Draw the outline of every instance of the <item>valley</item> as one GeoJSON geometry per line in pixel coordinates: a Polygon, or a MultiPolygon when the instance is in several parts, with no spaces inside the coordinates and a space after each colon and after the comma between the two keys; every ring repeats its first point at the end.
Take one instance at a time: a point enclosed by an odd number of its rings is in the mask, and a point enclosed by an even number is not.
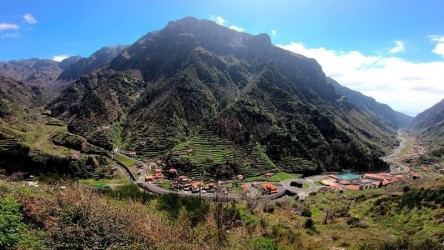
{"type": "Polygon", "coordinates": [[[88,57],[72,56],[59,61],[31,58],[0,63],[0,249],[312,249],[344,250],[349,249],[444,249],[444,100],[413,117],[394,110],[389,106],[334,81],[316,60],[290,51],[272,43],[272,36],[264,33],[253,35],[211,20],[186,17],[168,22],[164,28],[146,33],[131,44],[102,47],[88,57]]]}

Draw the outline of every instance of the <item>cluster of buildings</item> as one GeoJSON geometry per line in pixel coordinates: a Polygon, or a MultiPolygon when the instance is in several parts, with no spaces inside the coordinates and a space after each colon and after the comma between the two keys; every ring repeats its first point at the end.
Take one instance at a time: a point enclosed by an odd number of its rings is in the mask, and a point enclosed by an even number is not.
{"type": "MultiPolygon", "coordinates": [[[[367,173],[354,179],[349,179],[349,180],[341,178],[341,175],[330,174],[327,178],[321,181],[322,184],[328,186],[332,190],[361,190],[373,188],[378,188],[385,187],[391,184],[402,180],[406,178],[406,176],[401,174],[379,173],[367,173]]],[[[407,176],[411,177],[414,179],[420,178],[420,176],[417,172],[411,171],[407,176]]]]}

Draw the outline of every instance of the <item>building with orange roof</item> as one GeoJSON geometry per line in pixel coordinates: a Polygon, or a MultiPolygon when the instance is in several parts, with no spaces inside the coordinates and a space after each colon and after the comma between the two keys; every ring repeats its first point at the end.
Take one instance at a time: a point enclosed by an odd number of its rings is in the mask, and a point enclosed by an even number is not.
{"type": "Polygon", "coordinates": [[[329,187],[331,188],[329,189],[336,190],[342,190],[343,188],[339,185],[335,184],[331,184],[329,187]]]}
{"type": "Polygon", "coordinates": [[[271,194],[278,193],[278,189],[277,188],[274,184],[270,183],[265,183],[261,184],[261,186],[263,190],[263,192],[267,194],[271,194]]]}
{"type": "Polygon", "coordinates": [[[199,181],[196,181],[191,184],[192,190],[192,192],[199,192],[201,189],[203,185],[203,183],[199,181]]]}
{"type": "Polygon", "coordinates": [[[340,182],[339,180],[339,184],[344,185],[349,185],[353,184],[349,181],[345,180],[341,180],[340,182]]]}
{"type": "Polygon", "coordinates": [[[348,190],[355,190],[356,191],[361,189],[362,188],[358,185],[348,185],[344,187],[348,190]]]}
{"type": "Polygon", "coordinates": [[[378,187],[382,186],[382,182],[380,181],[374,181],[376,182],[372,182],[371,184],[376,187],[378,187]]]}
{"type": "Polygon", "coordinates": [[[191,180],[189,178],[183,175],[181,176],[179,176],[178,179],[180,182],[188,182],[191,180]]]}
{"type": "Polygon", "coordinates": [[[382,182],[382,186],[386,186],[392,183],[393,183],[393,181],[387,180],[383,180],[382,182]]]}
{"type": "Polygon", "coordinates": [[[363,178],[366,179],[370,179],[382,181],[386,179],[385,176],[380,175],[382,174],[370,174],[366,173],[363,178]]]}
{"type": "Polygon", "coordinates": [[[242,187],[243,192],[248,192],[249,190],[249,185],[248,184],[244,184],[242,187]]]}
{"type": "Polygon", "coordinates": [[[214,189],[214,183],[210,182],[211,183],[206,183],[204,187],[204,190],[210,190],[214,189]]]}
{"type": "Polygon", "coordinates": [[[153,181],[154,180],[154,176],[153,175],[149,175],[149,174],[145,176],[145,181],[153,181]]]}

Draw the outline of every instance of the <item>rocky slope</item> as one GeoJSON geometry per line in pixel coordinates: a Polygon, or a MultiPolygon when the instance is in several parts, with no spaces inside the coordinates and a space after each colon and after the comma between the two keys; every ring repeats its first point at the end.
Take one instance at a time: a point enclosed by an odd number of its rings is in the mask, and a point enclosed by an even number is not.
{"type": "Polygon", "coordinates": [[[106,66],[99,70],[78,79],[48,106],[52,114],[69,122],[69,129],[108,149],[118,146],[134,150],[147,157],[161,156],[170,163],[193,171],[230,169],[236,172],[259,174],[264,171],[317,172],[323,170],[339,170],[343,168],[360,170],[379,169],[388,167],[377,158],[396,143],[393,132],[372,122],[359,109],[336,93],[333,85],[329,84],[317,61],[273,46],[267,34],[253,35],[237,32],[209,21],[190,18],[170,22],[163,30],[149,33],[127,48],[106,66]],[[189,156],[185,156],[180,152],[186,148],[196,150],[189,156]],[[199,147],[208,142],[212,144],[205,147],[199,147]]]}
{"type": "Polygon", "coordinates": [[[418,134],[421,139],[431,146],[431,148],[441,148],[441,156],[444,152],[444,99],[430,108],[422,112],[415,117],[412,122],[410,129],[414,131],[414,133],[418,134]]]}
{"type": "Polygon", "coordinates": [[[97,51],[87,58],[83,58],[66,68],[58,77],[59,80],[64,80],[68,81],[76,79],[83,75],[93,71],[103,66],[108,63],[118,55],[123,49],[128,47],[123,45],[104,47],[97,51]]]}
{"type": "Polygon", "coordinates": [[[65,59],[61,62],[54,61],[49,59],[39,59],[35,58],[31,59],[14,61],[6,62],[0,62],[0,74],[7,77],[20,81],[39,85],[49,83],[47,82],[55,81],[62,71],[66,69],[66,68],[80,59],[80,57],[76,56],[65,59]]]}
{"type": "Polygon", "coordinates": [[[361,93],[357,91],[352,90],[346,87],[341,85],[333,79],[328,78],[328,82],[333,85],[337,93],[346,97],[348,101],[349,101],[369,116],[370,119],[375,122],[382,125],[385,123],[395,129],[404,128],[408,128],[413,119],[414,118],[400,112],[394,111],[390,106],[377,102],[373,97],[366,96],[361,93]]]}
{"type": "Polygon", "coordinates": [[[45,105],[49,98],[49,97],[45,90],[38,86],[31,86],[22,82],[9,78],[0,75],[0,118],[4,119],[13,116],[18,113],[23,112],[28,109],[34,107],[45,105]]]}

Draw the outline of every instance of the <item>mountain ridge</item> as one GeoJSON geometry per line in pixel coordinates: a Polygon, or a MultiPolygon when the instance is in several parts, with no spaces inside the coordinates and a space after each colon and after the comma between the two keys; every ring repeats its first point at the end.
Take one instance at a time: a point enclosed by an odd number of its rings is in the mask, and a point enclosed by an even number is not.
{"type": "Polygon", "coordinates": [[[408,128],[413,119],[414,118],[400,112],[394,110],[388,105],[377,102],[373,97],[366,96],[359,92],[346,87],[340,84],[332,78],[328,78],[328,81],[334,86],[336,91],[340,94],[346,97],[352,103],[363,111],[368,113],[373,120],[377,122],[381,122],[381,117],[385,119],[391,123],[387,125],[389,125],[395,129],[404,128],[408,128]]]}
{"type": "Polygon", "coordinates": [[[320,65],[316,61],[274,46],[267,34],[253,35],[237,32],[207,20],[189,18],[171,22],[162,30],[149,33],[124,50],[107,65],[98,71],[82,77],[77,80],[56,99],[48,105],[54,115],[69,122],[69,131],[83,135],[90,141],[111,149],[117,145],[141,153],[156,152],[173,166],[194,169],[225,167],[233,168],[229,161],[240,165],[243,170],[250,168],[258,169],[261,163],[263,171],[286,168],[290,171],[307,171],[338,170],[344,167],[365,170],[387,168],[386,164],[377,158],[396,143],[393,132],[379,127],[371,122],[350,103],[340,98],[332,85],[328,83],[320,65]],[[216,153],[211,157],[219,159],[213,163],[199,162],[193,157],[177,157],[173,153],[185,143],[191,148],[196,136],[209,136],[217,141],[229,141],[222,146],[230,153],[225,163],[216,153]],[[149,141],[149,148],[139,148],[139,141],[149,141]],[[236,151],[237,146],[246,149],[236,151]],[[261,158],[259,164],[254,158],[261,158]]]}

